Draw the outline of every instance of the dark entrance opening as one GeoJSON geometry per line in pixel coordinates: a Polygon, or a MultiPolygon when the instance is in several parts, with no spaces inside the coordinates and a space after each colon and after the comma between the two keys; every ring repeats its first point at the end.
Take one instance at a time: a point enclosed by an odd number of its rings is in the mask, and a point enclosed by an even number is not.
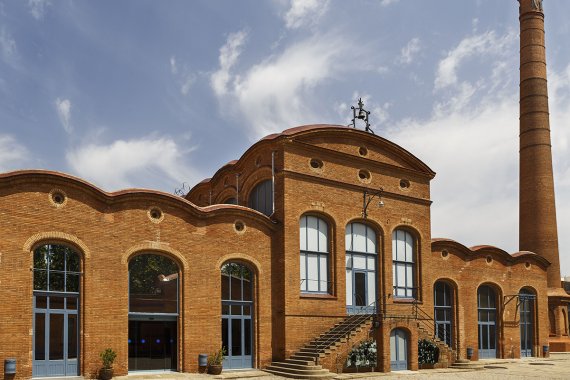
{"type": "Polygon", "coordinates": [[[177,364],[177,325],[176,321],[147,321],[129,320],[129,370],[176,370],[177,364]]]}

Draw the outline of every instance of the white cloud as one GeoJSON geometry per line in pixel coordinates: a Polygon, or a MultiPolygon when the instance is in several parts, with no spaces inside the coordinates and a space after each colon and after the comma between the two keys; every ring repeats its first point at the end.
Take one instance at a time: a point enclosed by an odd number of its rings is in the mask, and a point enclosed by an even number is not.
{"type": "Polygon", "coordinates": [[[30,9],[30,11],[33,17],[37,20],[38,20],[42,19],[46,11],[47,7],[51,4],[49,0],[28,0],[28,5],[30,9]]]}
{"type": "Polygon", "coordinates": [[[176,75],[178,72],[177,64],[175,56],[171,56],[170,59],[170,65],[171,73],[174,75],[176,75]]]}
{"type": "Polygon", "coordinates": [[[71,133],[73,128],[70,123],[71,117],[71,103],[69,99],[63,99],[57,98],[55,102],[56,109],[60,120],[64,128],[67,133],[71,133]]]}
{"type": "Polygon", "coordinates": [[[176,186],[183,182],[193,183],[200,178],[195,171],[188,167],[184,159],[189,150],[184,150],[171,138],[149,136],[141,139],[119,140],[107,145],[93,143],[85,144],[70,150],[66,154],[67,163],[76,174],[89,180],[106,190],[117,190],[131,187],[135,184],[142,184],[153,185],[159,181],[176,186]]]}
{"type": "Polygon", "coordinates": [[[398,59],[399,62],[403,64],[411,64],[416,54],[421,50],[420,39],[418,38],[414,38],[408,42],[408,44],[401,49],[400,57],[398,59]]]}
{"type": "Polygon", "coordinates": [[[291,0],[289,9],[285,15],[284,18],[287,28],[292,29],[301,28],[299,27],[314,25],[327,10],[329,5],[329,0],[291,0]]]}
{"type": "Polygon", "coordinates": [[[381,0],[380,5],[383,6],[388,6],[392,4],[394,4],[400,1],[398,0],[381,0]]]}
{"type": "Polygon", "coordinates": [[[0,31],[0,50],[2,54],[3,59],[7,62],[11,61],[15,58],[17,51],[16,42],[4,26],[0,31]]]}
{"type": "Polygon", "coordinates": [[[242,45],[244,44],[247,37],[247,33],[244,29],[238,32],[230,34],[225,44],[220,49],[219,60],[220,66],[219,70],[213,73],[210,79],[212,88],[218,96],[225,95],[227,92],[227,87],[230,80],[230,70],[236,63],[241,53],[242,45]]]}
{"type": "Polygon", "coordinates": [[[19,143],[16,139],[9,135],[0,135],[0,172],[21,168],[24,163],[28,161],[29,153],[27,149],[19,143]]]}
{"type": "Polygon", "coordinates": [[[471,36],[464,39],[459,43],[457,47],[448,52],[447,56],[439,62],[435,80],[435,90],[458,84],[458,76],[457,72],[461,64],[466,60],[474,56],[483,56],[494,57],[504,55],[507,51],[510,52],[509,48],[516,40],[516,34],[512,32],[502,36],[498,37],[494,31],[489,31],[482,34],[471,36]]]}
{"type": "MultiPolygon", "coordinates": [[[[231,96],[223,99],[226,106],[230,106],[247,120],[245,124],[250,127],[252,137],[256,138],[303,123],[322,121],[322,114],[317,111],[320,104],[318,99],[313,100],[311,96],[315,87],[333,79],[341,72],[353,66],[354,60],[349,59],[360,53],[341,35],[327,35],[325,36],[313,36],[288,47],[280,54],[269,57],[246,72],[236,76],[227,92],[231,96]],[[232,104],[227,103],[231,100],[232,104]]],[[[231,82],[229,76],[225,82],[231,82]]]]}

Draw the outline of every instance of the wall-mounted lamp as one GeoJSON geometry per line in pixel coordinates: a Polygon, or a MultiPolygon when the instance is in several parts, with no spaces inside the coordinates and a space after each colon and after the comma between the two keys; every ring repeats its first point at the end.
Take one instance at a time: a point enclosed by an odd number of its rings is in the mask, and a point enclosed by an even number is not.
{"type": "Polygon", "coordinates": [[[376,191],[371,193],[367,190],[364,190],[363,195],[363,203],[362,216],[365,220],[367,217],[367,210],[369,206],[373,199],[377,197],[379,198],[378,207],[383,207],[384,205],[382,198],[383,191],[384,191],[382,187],[380,189],[376,191]]]}

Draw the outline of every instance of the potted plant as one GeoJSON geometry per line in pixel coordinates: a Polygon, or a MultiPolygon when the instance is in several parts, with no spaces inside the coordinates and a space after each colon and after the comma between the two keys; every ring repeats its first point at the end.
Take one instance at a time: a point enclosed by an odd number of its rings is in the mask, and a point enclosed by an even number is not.
{"type": "Polygon", "coordinates": [[[208,371],[207,369],[208,374],[217,375],[221,374],[222,370],[222,364],[225,357],[226,352],[224,347],[221,348],[208,356],[208,362],[208,371]]]}
{"type": "Polygon", "coordinates": [[[101,380],[108,380],[112,379],[113,375],[113,364],[115,359],[117,355],[115,351],[111,348],[107,348],[99,354],[102,361],[103,367],[100,369],[99,376],[101,380]]]}

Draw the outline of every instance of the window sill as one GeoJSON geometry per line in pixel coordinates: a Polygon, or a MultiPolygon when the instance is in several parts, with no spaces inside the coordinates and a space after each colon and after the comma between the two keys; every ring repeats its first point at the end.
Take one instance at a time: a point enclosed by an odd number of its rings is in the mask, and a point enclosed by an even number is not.
{"type": "Polygon", "coordinates": [[[393,296],[392,298],[394,303],[415,303],[422,304],[424,303],[420,301],[415,299],[416,298],[411,298],[397,297],[393,296]]]}
{"type": "Polygon", "coordinates": [[[324,293],[301,293],[300,298],[315,299],[337,300],[337,297],[333,295],[324,293]]]}

